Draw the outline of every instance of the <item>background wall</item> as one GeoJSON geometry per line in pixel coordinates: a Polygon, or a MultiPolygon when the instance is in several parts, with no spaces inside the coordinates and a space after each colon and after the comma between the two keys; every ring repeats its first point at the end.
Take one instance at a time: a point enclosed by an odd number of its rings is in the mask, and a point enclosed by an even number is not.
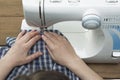
{"type": "MultiPolygon", "coordinates": [[[[19,34],[21,24],[23,17],[22,5],[22,1],[20,0],[0,0],[0,45],[5,45],[5,40],[7,36],[17,36],[18,32],[19,34]]],[[[120,78],[120,64],[89,64],[89,66],[99,74],[105,78],[120,78]]]]}
{"type": "Polygon", "coordinates": [[[21,22],[23,18],[22,3],[22,1],[20,0],[0,0],[0,45],[4,45],[5,44],[5,40],[7,36],[16,36],[18,33],[20,29],[21,22]]]}

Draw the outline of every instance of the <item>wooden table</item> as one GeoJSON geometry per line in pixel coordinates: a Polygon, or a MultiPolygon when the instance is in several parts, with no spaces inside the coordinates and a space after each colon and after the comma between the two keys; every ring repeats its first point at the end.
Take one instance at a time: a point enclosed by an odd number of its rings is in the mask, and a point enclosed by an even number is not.
{"type": "MultiPolygon", "coordinates": [[[[5,45],[5,38],[8,36],[17,36],[18,32],[19,34],[21,24],[23,17],[22,4],[21,0],[0,0],[0,45],[5,45]]],[[[106,78],[120,78],[120,64],[88,64],[91,68],[103,77],[106,78]]]]}

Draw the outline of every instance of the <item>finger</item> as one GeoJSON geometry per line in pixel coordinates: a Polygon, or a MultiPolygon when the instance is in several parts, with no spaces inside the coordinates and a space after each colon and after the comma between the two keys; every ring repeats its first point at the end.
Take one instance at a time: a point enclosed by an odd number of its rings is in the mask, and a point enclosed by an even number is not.
{"type": "Polygon", "coordinates": [[[42,55],[42,53],[41,52],[37,52],[31,55],[26,58],[25,63],[28,63],[32,61],[42,55]]]}
{"type": "Polygon", "coordinates": [[[57,38],[57,42],[55,43],[61,42],[65,44],[66,45],[70,44],[70,43],[67,39],[67,38],[58,34],[51,32],[50,32],[53,36],[57,38]]]}
{"type": "Polygon", "coordinates": [[[56,43],[56,44],[60,42],[64,43],[68,42],[66,38],[65,37],[55,33],[51,32],[50,33],[58,40],[54,42],[56,43]]]}
{"type": "Polygon", "coordinates": [[[29,40],[26,44],[28,47],[29,49],[42,37],[40,35],[36,35],[36,36],[29,40]]]}
{"type": "Polygon", "coordinates": [[[47,46],[51,48],[52,47],[54,47],[54,43],[47,37],[44,35],[42,35],[42,39],[44,40],[47,45],[47,46]]]}
{"type": "Polygon", "coordinates": [[[67,39],[63,36],[62,35],[51,32],[51,34],[52,34],[58,39],[65,39],[65,40],[67,39]]]}
{"type": "Polygon", "coordinates": [[[51,50],[47,45],[46,47],[51,57],[54,59],[54,57],[51,50]]]}
{"type": "Polygon", "coordinates": [[[24,30],[25,31],[21,31],[18,35],[16,39],[17,40],[18,40],[24,35],[26,31],[24,30]]]}
{"type": "Polygon", "coordinates": [[[20,41],[24,42],[27,42],[28,41],[33,37],[39,34],[39,32],[37,31],[32,31],[27,33],[21,38],[22,40],[20,41]]]}
{"type": "Polygon", "coordinates": [[[59,40],[63,39],[63,36],[60,35],[52,32],[49,33],[52,34],[55,38],[59,40]]]}
{"type": "Polygon", "coordinates": [[[55,37],[57,39],[58,34],[53,32],[49,32],[50,35],[51,33],[51,36],[55,37]],[[56,35],[55,36],[55,34],[56,34],[56,35]]]}
{"type": "Polygon", "coordinates": [[[44,35],[50,40],[54,43],[56,43],[56,40],[58,42],[57,38],[49,32],[45,32],[44,35]]]}

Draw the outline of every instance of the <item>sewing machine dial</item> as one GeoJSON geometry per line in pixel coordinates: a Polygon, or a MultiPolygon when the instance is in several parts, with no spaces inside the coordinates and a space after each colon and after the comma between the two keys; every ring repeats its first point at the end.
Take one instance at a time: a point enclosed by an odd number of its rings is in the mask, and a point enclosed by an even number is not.
{"type": "Polygon", "coordinates": [[[96,15],[91,15],[93,14],[89,15],[91,14],[84,16],[82,19],[82,25],[84,28],[91,29],[95,29],[100,27],[101,26],[101,22],[100,17],[96,15]]]}

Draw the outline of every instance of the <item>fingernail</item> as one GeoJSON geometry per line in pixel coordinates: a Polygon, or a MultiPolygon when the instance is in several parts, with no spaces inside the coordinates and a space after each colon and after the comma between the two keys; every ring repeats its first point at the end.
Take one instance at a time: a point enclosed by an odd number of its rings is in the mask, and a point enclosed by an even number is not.
{"type": "Polygon", "coordinates": [[[27,31],[25,30],[20,31],[23,32],[25,35],[27,31]]]}
{"type": "Polygon", "coordinates": [[[44,37],[44,35],[40,36],[43,37],[44,37]]]}

